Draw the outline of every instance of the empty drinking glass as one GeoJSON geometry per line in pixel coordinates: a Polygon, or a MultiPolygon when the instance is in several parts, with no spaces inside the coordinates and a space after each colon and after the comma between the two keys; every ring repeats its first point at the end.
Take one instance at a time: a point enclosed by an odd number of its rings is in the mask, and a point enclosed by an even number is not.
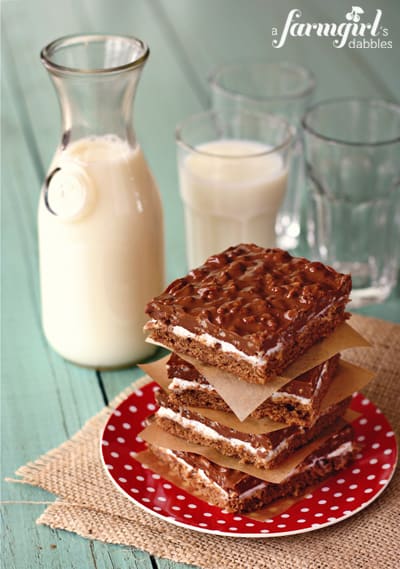
{"type": "Polygon", "coordinates": [[[309,243],[314,255],[342,272],[351,273],[353,280],[353,306],[382,301],[389,296],[396,282],[400,251],[400,105],[377,100],[345,98],[321,102],[312,107],[303,118],[307,173],[310,181],[309,243]]]}

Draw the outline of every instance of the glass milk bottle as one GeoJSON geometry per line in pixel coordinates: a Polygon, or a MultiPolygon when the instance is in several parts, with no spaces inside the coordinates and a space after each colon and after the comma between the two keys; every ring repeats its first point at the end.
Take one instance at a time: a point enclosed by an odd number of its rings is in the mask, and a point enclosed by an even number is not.
{"type": "Polygon", "coordinates": [[[147,301],[161,292],[164,284],[164,256],[162,207],[158,190],[134,133],[131,117],[133,99],[142,68],[149,55],[148,47],[136,38],[99,35],[63,37],[43,48],[41,59],[49,73],[58,95],[62,114],[62,139],[53,159],[40,196],[38,220],[42,319],[45,336],[52,347],[63,357],[80,365],[102,369],[122,367],[150,356],[155,347],[145,343],[142,329],[145,322],[144,308],[147,301]]]}

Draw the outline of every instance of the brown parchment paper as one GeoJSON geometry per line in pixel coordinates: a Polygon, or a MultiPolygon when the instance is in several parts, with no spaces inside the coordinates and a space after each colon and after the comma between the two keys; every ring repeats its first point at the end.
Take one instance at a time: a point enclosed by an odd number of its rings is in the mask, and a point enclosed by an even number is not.
{"type": "Polygon", "coordinates": [[[369,346],[369,342],[348,324],[343,322],[328,338],[313,346],[285,370],[284,376],[272,379],[263,385],[248,383],[231,374],[214,367],[204,364],[184,354],[179,354],[180,357],[193,365],[207,380],[211,384],[241,422],[245,420],[253,411],[274,393],[296,377],[318,365],[338,353],[350,348],[369,346]]]}
{"type": "MultiPolygon", "coordinates": [[[[216,450],[208,446],[195,444],[175,436],[161,429],[157,424],[153,422],[142,430],[140,436],[143,440],[151,444],[172,450],[190,452],[203,456],[215,463],[221,466],[241,471],[266,481],[276,483],[280,483],[310,454],[320,446],[330,435],[334,427],[328,429],[319,437],[296,451],[285,461],[272,469],[266,470],[258,468],[249,464],[240,463],[238,459],[223,455],[216,450]]],[[[338,423],[335,423],[335,428],[337,428],[338,423]]],[[[139,460],[136,454],[135,458],[139,460]]]]}
{"type": "MultiPolygon", "coordinates": [[[[374,376],[374,372],[362,368],[341,360],[334,378],[321,404],[321,410],[326,409],[365,387],[374,376]]],[[[194,407],[188,407],[202,416],[218,422],[230,428],[249,434],[260,434],[272,432],[285,427],[286,425],[271,420],[267,418],[259,419],[254,419],[248,416],[244,421],[239,420],[235,414],[217,410],[194,407]]],[[[167,393],[169,381],[165,368],[165,363],[169,356],[152,363],[139,366],[162,387],[167,393]]]]}

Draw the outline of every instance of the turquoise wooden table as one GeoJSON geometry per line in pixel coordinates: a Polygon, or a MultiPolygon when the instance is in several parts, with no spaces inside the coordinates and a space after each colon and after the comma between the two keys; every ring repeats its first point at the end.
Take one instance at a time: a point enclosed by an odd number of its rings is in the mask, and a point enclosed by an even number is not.
{"type": "MultiPolygon", "coordinates": [[[[216,64],[252,58],[291,61],[308,66],[314,72],[318,85],[316,98],[346,95],[359,95],[398,100],[400,92],[398,65],[400,45],[400,12],[397,0],[379,0],[383,24],[389,28],[393,49],[334,49],[330,42],[319,38],[289,39],[282,49],[273,49],[271,45],[271,26],[282,27],[291,8],[302,8],[304,22],[342,21],[351,4],[342,0],[335,2],[311,0],[150,0],[34,0],[4,0],[1,4],[3,21],[2,48],[2,194],[3,198],[2,279],[2,477],[12,476],[16,468],[61,443],[75,432],[108,401],[142,373],[137,368],[116,372],[98,372],[79,368],[64,361],[49,348],[41,332],[37,261],[36,211],[41,183],[60,136],[59,110],[53,89],[39,62],[39,49],[56,37],[67,34],[98,31],[136,35],[150,44],[151,56],[144,72],[136,103],[135,120],[136,131],[161,189],[166,222],[167,279],[172,279],[185,273],[183,219],[178,192],[175,160],[174,127],[184,117],[209,106],[207,75],[216,64]]],[[[162,568],[184,566],[152,557],[142,551],[85,540],[75,535],[35,525],[35,520],[53,496],[27,486],[2,484],[3,562],[6,569],[45,568],[162,568]]],[[[400,322],[399,288],[386,303],[362,309],[365,314],[400,322]]],[[[363,0],[364,13],[374,16],[377,5],[373,0],[363,0]]]]}

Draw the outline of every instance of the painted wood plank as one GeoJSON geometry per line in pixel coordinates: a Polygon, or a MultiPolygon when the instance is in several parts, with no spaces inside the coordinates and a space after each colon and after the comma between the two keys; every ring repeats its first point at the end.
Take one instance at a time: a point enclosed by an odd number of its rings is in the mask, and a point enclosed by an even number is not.
{"type": "MultiPolygon", "coordinates": [[[[225,62],[256,59],[267,59],[273,61],[285,60],[305,65],[314,72],[318,84],[316,96],[322,98],[358,94],[365,96],[379,96],[386,90],[382,82],[373,82],[365,72],[364,68],[348,55],[351,50],[337,49],[331,46],[330,40],[325,41],[320,38],[289,38],[281,49],[273,49],[271,31],[273,26],[282,30],[289,11],[295,7],[302,8],[302,20],[312,22],[324,17],[323,7],[335,4],[337,12],[348,7],[345,0],[333,3],[322,3],[317,1],[299,2],[294,6],[292,0],[283,0],[276,2],[269,0],[250,2],[239,0],[232,3],[228,0],[195,2],[183,0],[156,0],[170,29],[181,57],[193,64],[197,78],[197,83],[201,83],[206,94],[208,90],[207,78],[214,67],[225,62]]],[[[385,68],[379,66],[384,77],[394,73],[389,65],[385,68]]]]}
{"type": "MultiPolygon", "coordinates": [[[[23,115],[17,107],[14,87],[8,61],[6,67],[3,89],[3,126],[7,144],[4,149],[3,165],[8,167],[2,169],[4,240],[2,244],[3,274],[3,316],[2,329],[3,343],[2,452],[2,475],[11,477],[16,468],[62,442],[80,428],[85,421],[102,407],[103,403],[94,371],[81,369],[65,362],[49,349],[41,333],[38,297],[36,235],[36,196],[33,188],[41,184],[32,160],[23,128],[19,120],[23,115]]],[[[2,512],[5,541],[4,557],[9,568],[34,567],[58,568],[75,567],[113,568],[120,553],[110,554],[107,545],[88,541],[66,532],[58,532],[35,524],[35,520],[45,508],[44,504],[28,504],[20,502],[52,501],[55,497],[43,491],[26,486],[2,483],[2,500],[6,501],[2,512]]],[[[139,550],[130,549],[125,555],[126,566],[152,568],[150,556],[139,550]]]]}

